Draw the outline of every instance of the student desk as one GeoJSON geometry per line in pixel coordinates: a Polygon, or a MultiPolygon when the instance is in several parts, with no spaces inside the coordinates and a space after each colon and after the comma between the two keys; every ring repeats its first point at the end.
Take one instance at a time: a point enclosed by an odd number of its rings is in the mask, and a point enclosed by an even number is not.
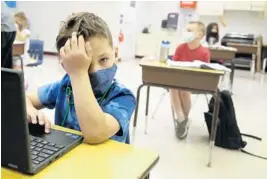
{"type": "Polygon", "coordinates": [[[209,48],[210,50],[211,55],[210,53],[210,55],[212,60],[222,60],[230,62],[231,66],[230,81],[230,91],[232,91],[234,77],[235,67],[234,60],[233,60],[235,56],[236,50],[229,50],[217,48],[213,48],[211,47],[209,48]]]}
{"type": "Polygon", "coordinates": [[[252,54],[252,59],[253,65],[251,67],[251,71],[253,72],[253,76],[257,70],[257,72],[260,71],[261,59],[262,58],[257,55],[258,53],[259,55],[258,50],[259,49],[258,45],[241,44],[233,43],[227,43],[227,46],[230,47],[236,48],[238,53],[252,54]],[[256,70],[255,72],[255,65],[256,66],[256,70]]]}
{"type": "Polygon", "coordinates": [[[209,159],[208,166],[211,166],[212,158],[212,149],[214,145],[216,136],[216,132],[217,128],[215,127],[217,122],[219,109],[219,105],[220,97],[218,87],[219,79],[224,73],[223,71],[209,70],[186,68],[170,67],[165,63],[163,63],[157,60],[150,61],[146,60],[143,60],[139,63],[142,68],[142,79],[143,83],[138,87],[137,94],[137,104],[134,117],[134,124],[133,122],[134,129],[133,133],[136,128],[138,111],[139,107],[140,91],[142,87],[147,86],[146,111],[145,113],[146,117],[146,123],[148,118],[149,95],[151,86],[167,88],[172,88],[189,91],[193,91],[203,93],[209,93],[214,95],[215,99],[215,103],[211,134],[210,140],[210,144],[209,159]]]}
{"type": "MultiPolygon", "coordinates": [[[[158,154],[144,149],[139,149],[130,145],[129,145],[109,140],[101,144],[95,145],[81,144],[60,158],[55,161],[47,167],[37,174],[32,176],[23,174],[9,169],[3,168],[1,169],[2,179],[72,179],[140,179],[148,179],[150,170],[155,166],[159,159],[158,154]]],[[[80,132],[75,131],[57,126],[55,127],[61,130],[71,132],[78,134],[80,134],[80,132]]]]}
{"type": "Polygon", "coordinates": [[[18,41],[14,41],[12,48],[12,56],[14,57],[18,57],[20,59],[21,63],[21,68],[23,71],[23,60],[21,56],[24,54],[25,46],[25,42],[18,41]]]}

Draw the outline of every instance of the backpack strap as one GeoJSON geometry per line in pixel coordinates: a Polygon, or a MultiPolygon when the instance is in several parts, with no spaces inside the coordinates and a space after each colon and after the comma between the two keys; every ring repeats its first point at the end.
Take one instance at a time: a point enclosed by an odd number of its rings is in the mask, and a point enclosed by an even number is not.
{"type": "Polygon", "coordinates": [[[258,155],[253,154],[243,149],[241,149],[241,153],[242,152],[255,157],[267,160],[267,157],[263,157],[258,155]]]}
{"type": "MultiPolygon", "coordinates": [[[[267,157],[263,157],[249,152],[243,149],[241,149],[241,153],[242,152],[255,157],[267,160],[267,157]]],[[[242,136],[244,136],[252,138],[257,140],[262,141],[262,138],[252,135],[248,134],[245,134],[241,133],[242,136]]]]}
{"type": "Polygon", "coordinates": [[[262,138],[252,135],[243,133],[241,133],[242,136],[249,137],[257,140],[262,141],[262,138]]]}

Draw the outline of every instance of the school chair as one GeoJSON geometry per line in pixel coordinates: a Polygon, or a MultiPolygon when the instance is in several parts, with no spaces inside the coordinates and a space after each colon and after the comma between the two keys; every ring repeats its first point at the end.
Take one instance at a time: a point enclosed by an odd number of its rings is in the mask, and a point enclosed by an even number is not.
{"type": "MultiPolygon", "coordinates": [[[[43,64],[44,50],[44,41],[36,39],[30,39],[30,43],[28,53],[30,58],[25,66],[28,67],[32,68],[29,77],[30,79],[34,80],[34,78],[36,75],[36,69],[38,69],[38,72],[41,72],[42,70],[43,69],[37,67],[39,67],[43,64]]],[[[28,82],[29,84],[29,81],[30,80],[26,79],[28,82]]]]}
{"type": "Polygon", "coordinates": [[[26,66],[31,67],[36,67],[42,64],[43,62],[44,46],[44,41],[40,40],[31,39],[30,42],[30,46],[28,52],[29,55],[32,61],[30,61],[30,62],[26,64],[26,66]]]}

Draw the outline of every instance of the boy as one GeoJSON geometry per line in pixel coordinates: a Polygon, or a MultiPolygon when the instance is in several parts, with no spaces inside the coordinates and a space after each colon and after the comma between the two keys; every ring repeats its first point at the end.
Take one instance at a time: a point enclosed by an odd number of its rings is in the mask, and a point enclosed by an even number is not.
{"type": "Polygon", "coordinates": [[[57,45],[57,49],[60,53],[60,60],[63,67],[67,73],[62,81],[40,87],[36,93],[27,95],[27,114],[29,122],[41,125],[45,125],[45,132],[49,132],[51,124],[43,114],[38,110],[44,107],[51,108],[55,108],[55,124],[77,130],[81,130],[86,143],[93,144],[100,143],[110,138],[122,142],[129,143],[129,122],[136,105],[136,101],[131,91],[127,89],[114,80],[117,67],[114,62],[114,58],[112,46],[112,36],[106,23],[99,17],[91,13],[83,12],[72,15],[61,28],[56,41],[57,45]]]}
{"type": "MultiPolygon", "coordinates": [[[[210,54],[209,49],[205,48],[201,46],[201,41],[205,34],[205,25],[201,22],[196,21],[187,23],[187,27],[183,37],[184,37],[185,42],[177,47],[173,60],[178,61],[189,61],[200,60],[206,62],[210,62],[210,54]]],[[[175,89],[171,89],[170,92],[172,107],[178,119],[175,119],[175,124],[176,136],[180,139],[184,139],[187,135],[190,122],[188,118],[191,106],[191,96],[190,92],[177,90],[175,89]]]]}

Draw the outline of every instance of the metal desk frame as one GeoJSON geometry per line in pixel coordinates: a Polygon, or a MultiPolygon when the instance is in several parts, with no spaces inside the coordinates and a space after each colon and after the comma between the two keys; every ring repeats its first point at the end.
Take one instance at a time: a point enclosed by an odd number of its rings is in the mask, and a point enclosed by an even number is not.
{"type": "Polygon", "coordinates": [[[147,123],[149,108],[148,110],[149,105],[150,87],[155,86],[153,87],[170,88],[176,89],[189,91],[194,92],[209,94],[212,94],[214,97],[215,101],[213,117],[212,124],[210,140],[209,152],[208,167],[211,167],[212,163],[212,153],[215,142],[217,129],[216,124],[217,124],[219,111],[220,105],[220,96],[219,89],[213,91],[196,89],[183,87],[168,85],[166,85],[151,83],[143,81],[143,85],[142,83],[138,88],[137,93],[137,103],[134,116],[133,129],[134,131],[132,132],[135,132],[137,123],[137,118],[139,107],[140,94],[141,90],[144,86],[147,86],[146,101],[146,111],[145,109],[146,123],[147,123]]]}

